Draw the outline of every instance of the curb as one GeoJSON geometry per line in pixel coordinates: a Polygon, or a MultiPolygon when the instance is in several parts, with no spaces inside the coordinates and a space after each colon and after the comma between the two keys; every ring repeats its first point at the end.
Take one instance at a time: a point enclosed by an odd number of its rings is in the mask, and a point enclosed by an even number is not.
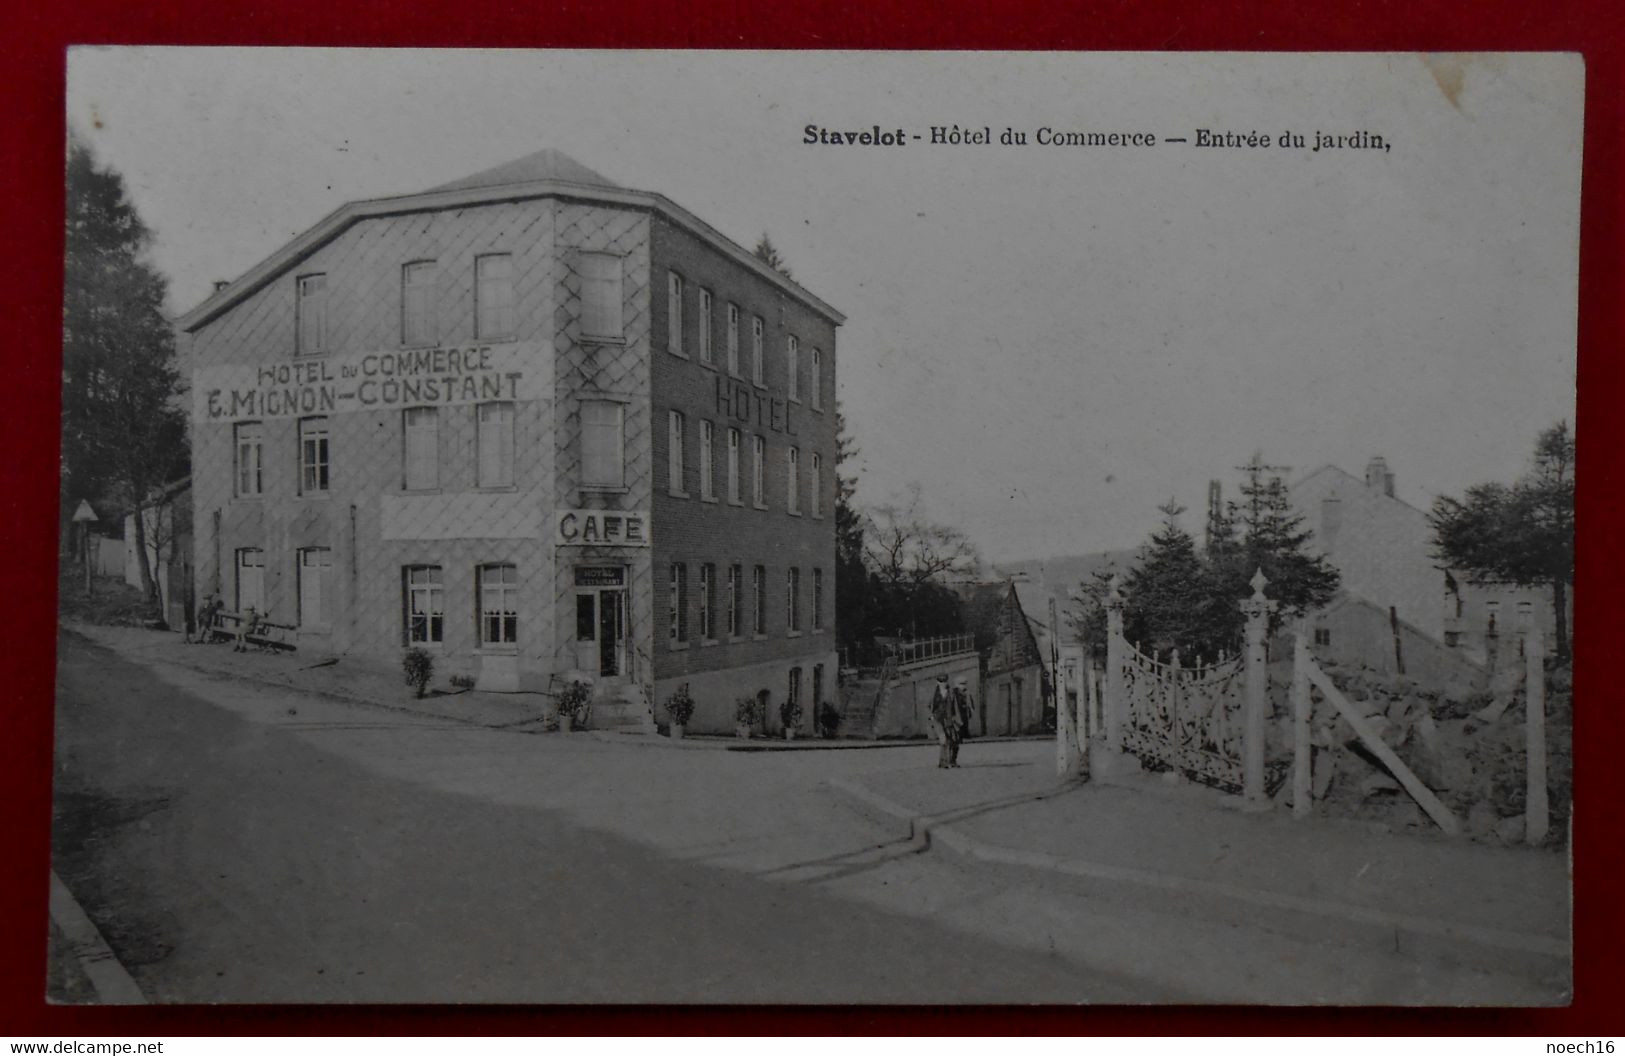
{"type": "Polygon", "coordinates": [[[149,1003],[132,978],[107,945],[101,934],[53,869],[50,874],[49,914],[65,938],[72,954],[92,986],[100,1004],[117,1005],[140,1005],[149,1003]]]}
{"type": "Polygon", "coordinates": [[[1423,938],[1465,941],[1486,948],[1567,961],[1571,954],[1570,942],[1549,936],[1400,913],[1326,899],[1319,899],[1166,873],[1061,856],[986,843],[949,827],[949,823],[965,816],[1052,797],[1056,792],[1022,795],[935,815],[920,815],[849,778],[834,777],[826,783],[865,804],[909,823],[911,838],[928,846],[938,845],[958,855],[994,864],[1011,865],[1095,880],[1149,887],[1177,894],[1209,897],[1378,928],[1423,938]]]}

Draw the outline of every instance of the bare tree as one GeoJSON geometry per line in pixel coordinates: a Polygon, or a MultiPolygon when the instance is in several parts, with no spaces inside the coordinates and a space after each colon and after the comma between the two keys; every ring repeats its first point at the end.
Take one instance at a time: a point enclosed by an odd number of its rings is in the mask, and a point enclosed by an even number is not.
{"type": "Polygon", "coordinates": [[[920,485],[913,484],[905,503],[876,506],[865,516],[869,529],[865,534],[865,558],[872,571],[888,586],[910,593],[926,584],[978,578],[982,563],[978,548],[960,529],[931,521],[923,514],[920,485]]]}

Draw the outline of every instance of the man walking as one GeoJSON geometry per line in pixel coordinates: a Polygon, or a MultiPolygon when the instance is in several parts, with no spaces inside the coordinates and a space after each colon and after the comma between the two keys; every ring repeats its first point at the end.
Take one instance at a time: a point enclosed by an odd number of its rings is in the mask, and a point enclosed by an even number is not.
{"type": "Polygon", "coordinates": [[[972,702],[968,689],[968,681],[964,676],[955,680],[953,692],[953,713],[951,719],[953,726],[953,734],[950,741],[950,766],[955,768],[959,765],[957,761],[960,747],[968,733],[972,714],[972,702]]]}
{"type": "Polygon", "coordinates": [[[953,760],[957,753],[958,728],[958,711],[955,699],[946,674],[938,674],[934,688],[930,711],[939,742],[939,757],[938,768],[950,768],[957,765],[953,760]]]}

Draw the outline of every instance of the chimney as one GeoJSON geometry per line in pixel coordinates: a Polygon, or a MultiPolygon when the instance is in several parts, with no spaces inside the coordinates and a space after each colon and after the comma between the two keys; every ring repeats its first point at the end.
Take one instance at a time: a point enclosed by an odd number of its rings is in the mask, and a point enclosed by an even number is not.
{"type": "Polygon", "coordinates": [[[1379,455],[1372,458],[1365,470],[1365,483],[1368,488],[1380,489],[1387,497],[1394,497],[1394,474],[1389,470],[1384,457],[1379,455]]]}

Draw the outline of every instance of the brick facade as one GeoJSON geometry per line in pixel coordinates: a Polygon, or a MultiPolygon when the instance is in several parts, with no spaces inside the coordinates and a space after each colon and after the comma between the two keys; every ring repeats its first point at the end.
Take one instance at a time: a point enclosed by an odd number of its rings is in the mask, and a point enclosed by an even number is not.
{"type": "Polygon", "coordinates": [[[678,226],[656,219],[652,239],[655,264],[653,398],[655,484],[653,489],[654,553],[657,623],[664,623],[654,645],[658,700],[686,682],[696,702],[696,728],[731,727],[735,698],[768,690],[767,730],[780,728],[779,706],[790,691],[791,671],[800,670],[801,729],[812,730],[816,690],[833,700],[837,662],[834,630],[835,324],[757,274],[720,257],[678,226]],[[672,272],[682,280],[682,356],[670,352],[668,304],[672,272]],[[669,598],[673,564],[682,564],[686,582],[680,641],[671,640],[669,598]],[[683,414],[682,482],[675,490],[670,483],[670,413],[683,414]],[[713,569],[713,634],[701,637],[701,576],[707,565],[713,569]],[[701,423],[712,425],[712,498],[701,493],[701,423]],[[729,569],[740,569],[739,633],[728,634],[729,569]],[[729,429],[738,429],[739,503],[729,501],[729,429]],[[738,308],[739,372],[730,375],[728,351],[729,305],[738,308]],[[758,509],[753,496],[753,448],[757,436],[763,437],[763,503],[758,509]],[[755,634],[753,574],[758,565],[763,569],[765,627],[755,634]],[[763,320],[762,385],[754,384],[752,365],[755,321],[763,320]],[[789,628],[789,571],[799,573],[799,631],[789,628]],[[790,512],[788,451],[798,450],[798,513],[790,512]],[[792,335],[798,344],[796,400],[790,398],[787,349],[792,335]],[[710,362],[703,356],[701,291],[710,298],[710,362]],[[812,350],[818,349],[821,406],[813,407],[812,350]],[[814,455],[819,463],[817,502],[813,497],[814,455]]]}

